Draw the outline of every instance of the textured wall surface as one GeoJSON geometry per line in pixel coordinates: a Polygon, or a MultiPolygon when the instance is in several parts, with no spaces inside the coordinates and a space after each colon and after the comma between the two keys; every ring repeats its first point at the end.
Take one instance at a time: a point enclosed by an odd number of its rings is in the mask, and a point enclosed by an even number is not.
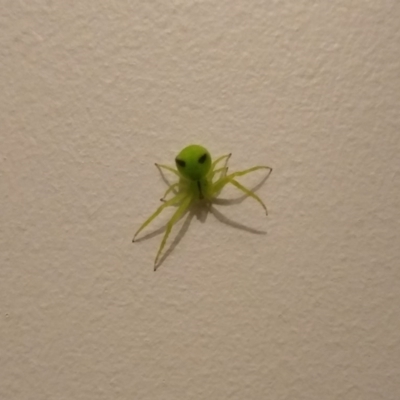
{"type": "MultiPolygon", "coordinates": [[[[248,0],[102,1],[0,0],[0,138],[0,398],[6,400],[175,399],[220,399],[367,400],[400,398],[400,204],[400,2],[396,1],[256,1],[248,0]],[[159,229],[168,219],[168,212],[146,231],[159,233],[132,245],[132,233],[157,206],[165,185],[152,163],[171,163],[178,150],[192,142],[204,144],[214,156],[232,151],[231,170],[259,164],[271,165],[275,171],[257,191],[270,208],[269,218],[251,198],[217,208],[229,222],[208,214],[205,222],[195,217],[177,226],[168,244],[174,244],[157,272],[153,273],[153,260],[161,239],[159,229]]],[[[241,181],[252,187],[264,178],[257,172],[241,181]]],[[[235,189],[223,194],[226,198],[236,198],[235,189]]]]}

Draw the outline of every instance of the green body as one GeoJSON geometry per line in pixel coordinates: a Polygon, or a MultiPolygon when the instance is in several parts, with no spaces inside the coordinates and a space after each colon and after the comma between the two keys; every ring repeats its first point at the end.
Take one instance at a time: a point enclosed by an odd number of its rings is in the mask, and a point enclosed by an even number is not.
{"type": "Polygon", "coordinates": [[[163,238],[156,256],[154,267],[155,271],[161,253],[173,226],[186,212],[194,201],[203,200],[210,203],[215,199],[224,187],[229,183],[257,201],[264,209],[267,215],[267,208],[260,198],[252,191],[246,188],[238,182],[235,178],[239,177],[260,169],[268,169],[271,174],[272,168],[265,166],[258,166],[233,173],[227,174],[228,169],[227,164],[231,154],[224,155],[219,157],[213,162],[210,154],[203,146],[197,145],[188,145],[175,157],[176,169],[169,166],[156,164],[157,168],[162,168],[172,172],[179,177],[179,181],[169,186],[162,199],[164,203],[140,226],[134,236],[133,241],[135,241],[136,236],[160,214],[166,207],[173,206],[177,206],[176,210],[167,224],[163,238]],[[171,193],[175,194],[171,199],[166,200],[167,195],[171,193]],[[216,167],[223,161],[225,161],[223,167],[216,167]]]}

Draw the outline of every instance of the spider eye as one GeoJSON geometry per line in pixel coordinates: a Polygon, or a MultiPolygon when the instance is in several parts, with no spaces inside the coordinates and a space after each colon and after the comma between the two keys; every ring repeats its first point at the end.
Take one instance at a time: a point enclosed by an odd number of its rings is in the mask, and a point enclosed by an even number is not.
{"type": "Polygon", "coordinates": [[[206,161],[207,157],[207,154],[206,153],[202,155],[198,160],[199,163],[202,164],[206,161]]]}
{"type": "Polygon", "coordinates": [[[176,164],[182,167],[185,167],[186,166],[186,162],[182,160],[178,159],[174,160],[176,161],[176,164]]]}

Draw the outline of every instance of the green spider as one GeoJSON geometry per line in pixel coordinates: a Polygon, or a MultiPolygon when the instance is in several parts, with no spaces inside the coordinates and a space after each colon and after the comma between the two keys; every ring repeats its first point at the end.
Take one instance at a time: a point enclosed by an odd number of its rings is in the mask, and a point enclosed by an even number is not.
{"type": "Polygon", "coordinates": [[[227,175],[228,168],[227,164],[231,154],[223,155],[212,161],[210,154],[205,148],[199,145],[189,145],[180,152],[175,159],[177,170],[167,165],[155,164],[159,169],[163,168],[173,173],[178,176],[179,181],[169,186],[161,200],[163,203],[139,228],[136,232],[132,240],[134,243],[138,234],[146,227],[166,208],[170,206],[177,206],[176,210],[167,224],[166,229],[155,259],[154,270],[156,269],[159,258],[170,234],[172,228],[186,212],[195,201],[204,201],[209,204],[215,199],[225,186],[229,183],[257,201],[264,209],[267,215],[267,209],[264,203],[256,194],[239,183],[235,178],[260,169],[267,169],[271,174],[272,168],[265,166],[257,166],[227,175]],[[166,201],[166,197],[172,192],[176,194],[170,199],[166,201]],[[223,167],[216,167],[225,159],[225,163],[223,167]]]}

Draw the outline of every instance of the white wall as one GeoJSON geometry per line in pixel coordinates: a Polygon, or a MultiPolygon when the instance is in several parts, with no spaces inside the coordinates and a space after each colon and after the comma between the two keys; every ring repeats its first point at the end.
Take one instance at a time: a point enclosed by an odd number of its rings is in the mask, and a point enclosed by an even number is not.
{"type": "MultiPolygon", "coordinates": [[[[400,345],[400,234],[400,161],[400,9],[398,1],[256,1],[242,0],[194,1],[26,1],[2,0],[0,20],[0,116],[1,120],[0,175],[0,399],[26,399],[290,399],[297,400],[362,399],[400,399],[400,345]],[[152,269],[161,234],[132,245],[132,233],[158,205],[165,186],[152,163],[171,163],[178,150],[190,143],[203,143],[214,156],[232,151],[231,170],[267,163],[275,170],[258,192],[270,208],[269,218],[253,200],[218,208],[230,220],[268,233],[260,236],[222,223],[210,214],[204,224],[195,217],[155,274],[152,269]]],[[[262,172],[241,180],[251,187],[263,178],[262,172]]],[[[150,233],[164,224],[167,214],[146,231],[150,233]]]]}

